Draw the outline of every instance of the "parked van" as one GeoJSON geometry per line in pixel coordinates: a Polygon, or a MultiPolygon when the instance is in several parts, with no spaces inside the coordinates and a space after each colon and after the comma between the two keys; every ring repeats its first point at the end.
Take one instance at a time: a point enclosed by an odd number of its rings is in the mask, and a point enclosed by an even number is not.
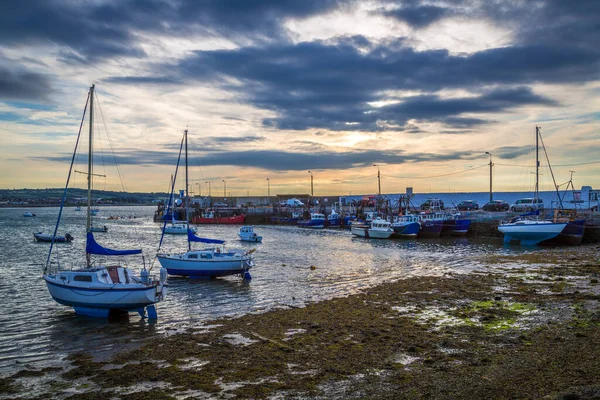
{"type": "Polygon", "coordinates": [[[542,210],[544,209],[543,200],[538,198],[536,203],[534,198],[523,198],[518,200],[510,206],[510,210],[518,212],[527,211],[533,211],[537,209],[542,210]]]}
{"type": "Polygon", "coordinates": [[[295,198],[291,198],[293,199],[284,200],[279,203],[280,206],[291,207],[300,207],[304,206],[304,203],[303,203],[299,200],[295,198]]]}

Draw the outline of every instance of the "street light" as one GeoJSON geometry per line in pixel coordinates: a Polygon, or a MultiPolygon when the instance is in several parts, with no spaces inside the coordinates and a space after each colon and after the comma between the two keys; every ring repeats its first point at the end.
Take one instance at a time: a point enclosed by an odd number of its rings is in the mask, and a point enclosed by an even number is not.
{"type": "Polygon", "coordinates": [[[266,179],[268,186],[268,202],[270,205],[270,180],[271,179],[267,178],[266,179]]]}
{"type": "Polygon", "coordinates": [[[311,198],[314,197],[313,182],[313,174],[309,169],[308,173],[310,173],[311,177],[311,198]]]}
{"type": "Polygon", "coordinates": [[[381,192],[380,175],[380,168],[378,164],[373,164],[374,167],[375,165],[378,169],[378,175],[377,173],[378,181],[378,195],[381,196],[381,192]]]}
{"type": "Polygon", "coordinates": [[[491,202],[493,197],[492,194],[492,168],[494,164],[492,162],[492,155],[491,153],[486,151],[486,152],[484,153],[489,155],[489,159],[490,177],[490,188],[489,201],[491,202]]]}
{"type": "Polygon", "coordinates": [[[198,187],[199,197],[202,197],[201,190],[201,186],[199,182],[196,183],[196,184],[198,187]]]}
{"type": "Polygon", "coordinates": [[[227,196],[226,195],[226,180],[222,180],[222,181],[224,185],[224,193],[223,191],[224,195],[224,200],[227,196]]]}
{"type": "Polygon", "coordinates": [[[211,197],[211,188],[210,181],[205,181],[206,184],[207,182],[209,189],[209,197],[211,197]]]}

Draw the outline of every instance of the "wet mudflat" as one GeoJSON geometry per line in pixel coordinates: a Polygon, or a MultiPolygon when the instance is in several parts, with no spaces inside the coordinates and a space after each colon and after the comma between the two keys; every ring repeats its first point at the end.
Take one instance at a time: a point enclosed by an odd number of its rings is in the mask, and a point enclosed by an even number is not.
{"type": "Polygon", "coordinates": [[[469,274],[447,274],[437,277],[415,277],[384,283],[360,293],[301,306],[277,309],[264,313],[214,320],[200,328],[190,328],[185,332],[147,342],[140,348],[120,352],[111,359],[95,360],[92,354],[78,353],[70,356],[62,367],[22,370],[0,380],[0,396],[8,398],[127,399],[216,398],[269,398],[328,399],[334,398],[409,399],[429,398],[440,399],[510,398],[529,399],[600,399],[600,264],[598,258],[600,247],[593,245],[505,255],[481,255],[479,268],[469,274]]]}

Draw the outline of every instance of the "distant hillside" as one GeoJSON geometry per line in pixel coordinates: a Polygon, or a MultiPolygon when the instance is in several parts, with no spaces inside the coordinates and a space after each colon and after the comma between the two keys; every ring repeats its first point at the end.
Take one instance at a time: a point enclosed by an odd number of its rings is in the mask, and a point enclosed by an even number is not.
{"type": "MultiPolygon", "coordinates": [[[[54,188],[46,189],[0,189],[0,205],[18,205],[22,204],[35,205],[59,205],[62,198],[64,189],[54,188]]],[[[136,193],[94,190],[94,202],[97,204],[151,204],[168,197],[167,193],[136,193]]],[[[84,204],[87,200],[87,191],[84,189],[68,189],[66,203],[67,205],[84,204]]]]}

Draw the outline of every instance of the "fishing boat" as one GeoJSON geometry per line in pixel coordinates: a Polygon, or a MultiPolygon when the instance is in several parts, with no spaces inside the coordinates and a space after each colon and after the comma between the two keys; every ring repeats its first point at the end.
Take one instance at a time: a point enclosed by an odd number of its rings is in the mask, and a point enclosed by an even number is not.
{"type": "Polygon", "coordinates": [[[462,236],[466,235],[471,223],[471,219],[463,218],[461,214],[458,212],[453,214],[449,213],[444,213],[447,215],[443,221],[443,225],[441,233],[441,236],[462,236]]]}
{"type": "MultiPolygon", "coordinates": [[[[91,213],[93,181],[93,125],[95,84],[89,90],[84,116],[89,109],[89,147],[86,173],[87,177],[86,242],[85,255],[78,260],[74,257],[68,257],[69,269],[63,269],[61,263],[64,257],[56,257],[56,262],[51,262],[54,245],[64,206],[70,179],[74,169],[75,153],[72,159],[57,219],[44,269],[43,278],[53,299],[59,303],[73,308],[77,314],[96,317],[108,317],[111,313],[133,311],[153,319],[157,318],[155,304],[163,300],[167,290],[166,279],[166,271],[161,270],[159,279],[150,275],[150,271],[144,265],[139,277],[134,275],[133,271],[112,260],[108,266],[104,266],[101,260],[92,260],[92,256],[123,256],[141,254],[142,250],[115,250],[104,247],[97,243],[91,230],[91,213]],[[86,266],[80,269],[72,267],[80,261],[86,266]]],[[[80,126],[77,142],[79,144],[82,133],[80,126]]]]}
{"type": "Polygon", "coordinates": [[[72,235],[70,233],[66,233],[64,236],[58,235],[49,234],[49,233],[38,232],[33,234],[35,242],[52,242],[54,239],[54,242],[61,243],[70,243],[74,239],[72,235]]]}
{"type": "Polygon", "coordinates": [[[439,211],[425,211],[418,214],[419,219],[421,223],[421,228],[418,234],[418,238],[439,238],[441,234],[444,225],[444,221],[446,218],[446,213],[438,210],[439,211]]]}
{"type": "MultiPolygon", "coordinates": [[[[550,240],[556,238],[564,230],[568,223],[559,221],[539,219],[539,208],[535,211],[516,217],[504,224],[500,224],[498,228],[504,235],[504,243],[507,244],[511,242],[518,242],[522,245],[534,246],[539,244],[544,241],[550,240]]],[[[536,126],[535,134],[536,138],[536,164],[535,183],[534,204],[537,204],[539,188],[539,140],[541,135],[540,128],[536,126]]]]}
{"type": "Polygon", "coordinates": [[[352,224],[351,229],[351,234],[358,236],[368,238],[387,239],[391,237],[394,231],[391,227],[391,223],[387,221],[380,218],[375,218],[377,219],[372,220],[370,224],[352,224]]]}
{"type": "Polygon", "coordinates": [[[242,226],[239,232],[238,233],[238,237],[239,235],[241,241],[256,242],[261,242],[262,240],[262,236],[257,235],[252,226],[242,226]]]}
{"type": "Polygon", "coordinates": [[[317,229],[322,229],[325,227],[325,223],[326,219],[325,215],[321,213],[310,213],[310,219],[304,220],[299,220],[298,222],[298,226],[306,228],[317,229]]]}
{"type": "Polygon", "coordinates": [[[195,224],[218,224],[237,225],[242,225],[245,221],[245,214],[236,214],[237,211],[227,210],[207,210],[199,215],[195,215],[191,218],[191,222],[195,224]]]}
{"type": "Polygon", "coordinates": [[[418,215],[405,214],[405,215],[395,216],[392,223],[390,227],[392,228],[394,232],[393,236],[404,238],[413,238],[417,237],[418,233],[420,232],[421,226],[420,220],[418,215]]]}
{"type": "Polygon", "coordinates": [[[340,227],[341,225],[342,220],[340,215],[335,209],[335,204],[332,208],[331,213],[327,215],[327,226],[330,227],[340,227]]]}
{"type": "Polygon", "coordinates": [[[37,215],[33,213],[32,213],[28,211],[29,212],[26,212],[22,215],[25,217],[34,217],[37,215]]]}
{"type": "Polygon", "coordinates": [[[191,226],[188,228],[188,223],[187,225],[185,221],[172,221],[172,222],[164,226],[163,229],[164,233],[169,234],[187,234],[188,230],[188,229],[194,233],[198,231],[197,230],[196,228],[191,226]]]}
{"type": "MultiPolygon", "coordinates": [[[[192,278],[214,278],[223,276],[240,274],[246,279],[251,279],[249,271],[253,264],[251,255],[253,251],[244,251],[240,250],[226,251],[222,240],[197,237],[192,231],[188,229],[187,233],[188,251],[172,253],[160,251],[164,237],[164,230],[161,238],[157,258],[169,275],[184,276],[192,278]],[[216,245],[213,247],[198,250],[192,250],[191,246],[193,242],[216,245]]],[[[185,143],[185,192],[184,199],[186,210],[186,225],[189,227],[189,214],[187,210],[189,206],[188,187],[188,131],[185,129],[180,149],[178,161],[173,181],[173,192],[182,151],[185,143]]]]}

